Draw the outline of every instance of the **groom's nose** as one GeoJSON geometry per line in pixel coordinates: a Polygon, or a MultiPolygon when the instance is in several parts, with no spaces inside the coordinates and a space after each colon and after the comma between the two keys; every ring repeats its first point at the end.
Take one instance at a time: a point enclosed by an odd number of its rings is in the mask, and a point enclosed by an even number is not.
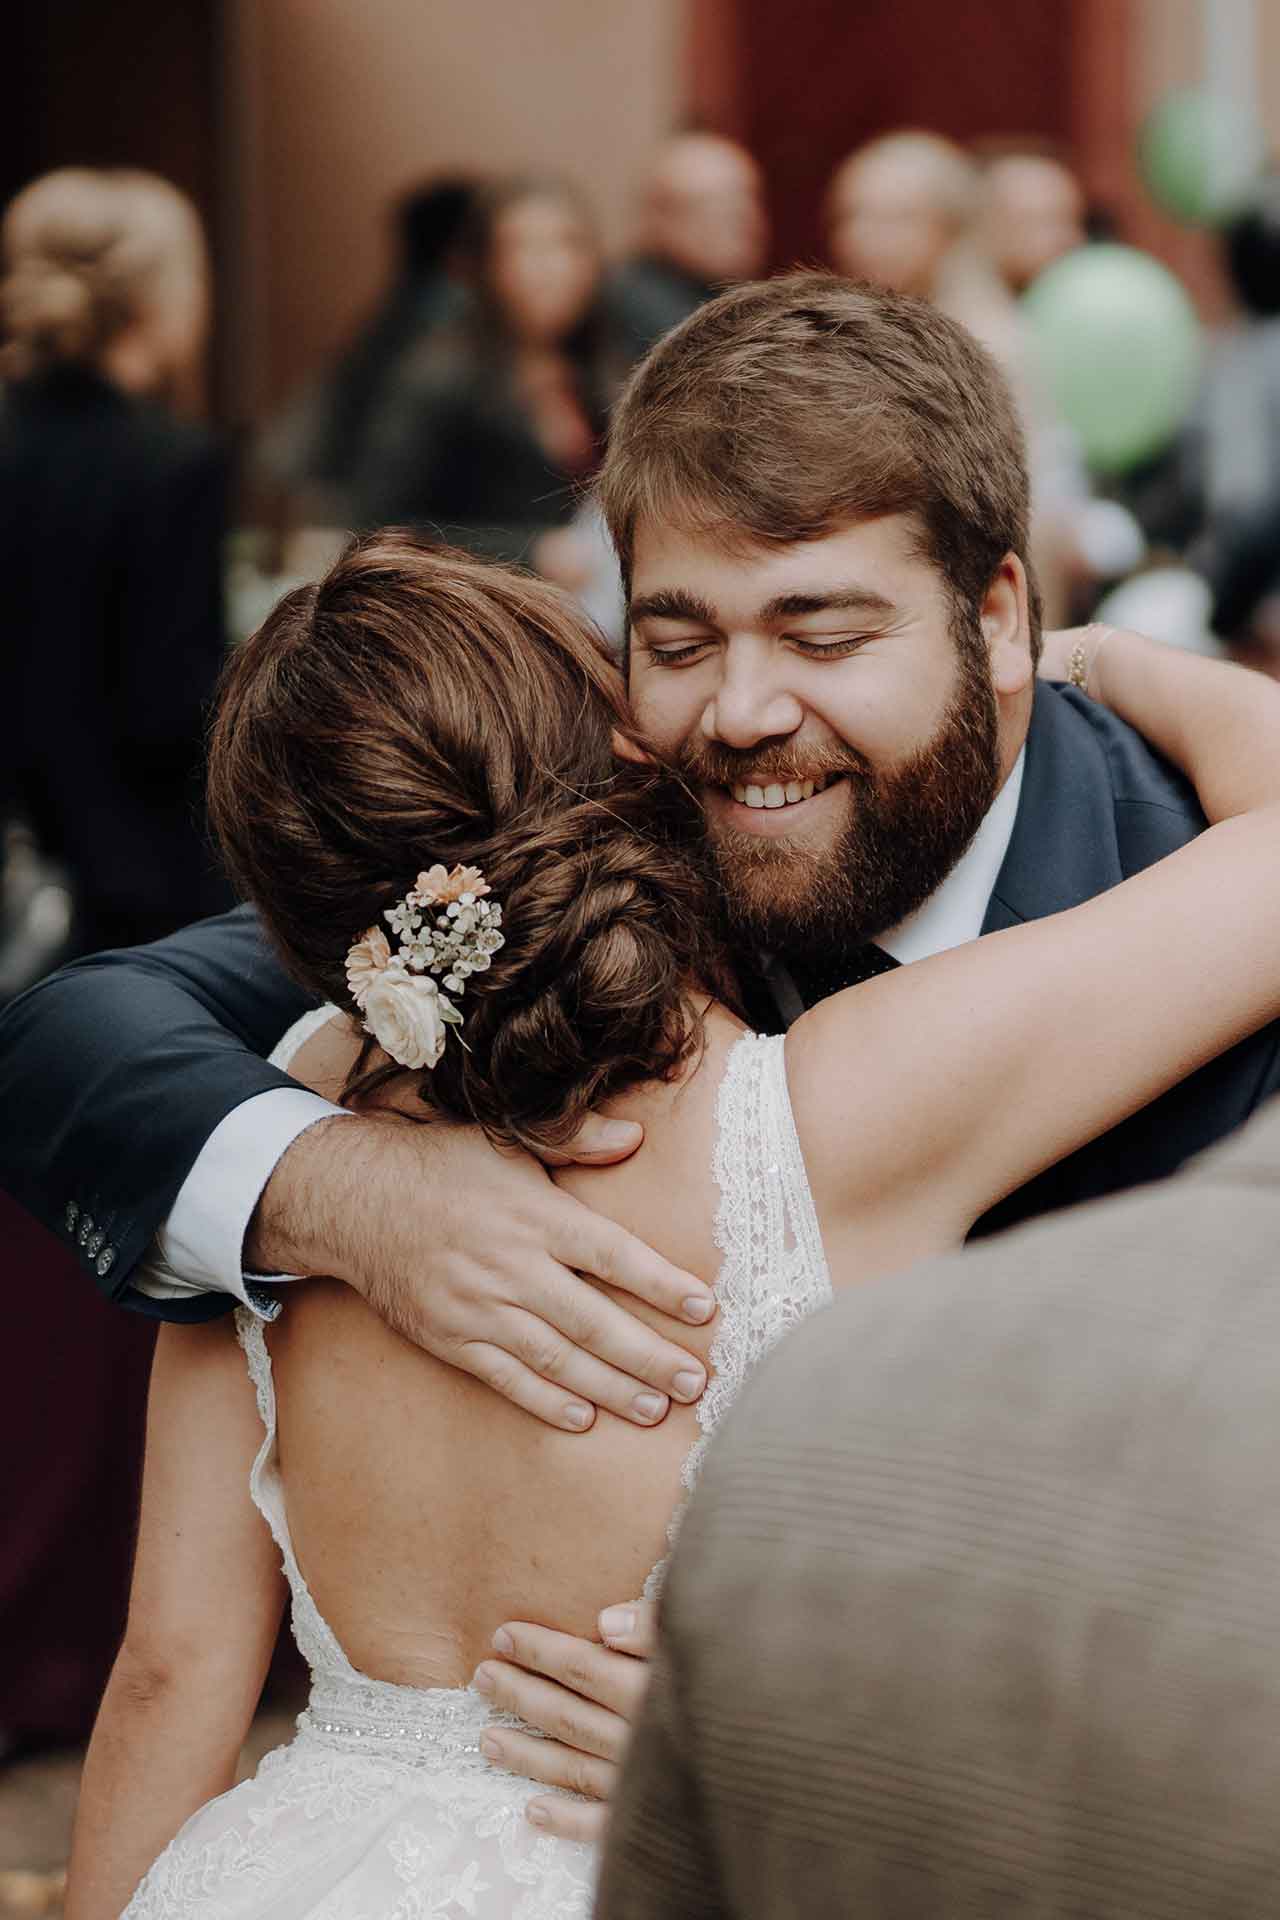
{"type": "Polygon", "coordinates": [[[803,723],[804,711],[799,699],[788,689],[775,659],[738,656],[731,645],[724,650],[719,681],[701,716],[703,736],[737,749],[749,749],[764,740],[792,735],[803,723]]]}

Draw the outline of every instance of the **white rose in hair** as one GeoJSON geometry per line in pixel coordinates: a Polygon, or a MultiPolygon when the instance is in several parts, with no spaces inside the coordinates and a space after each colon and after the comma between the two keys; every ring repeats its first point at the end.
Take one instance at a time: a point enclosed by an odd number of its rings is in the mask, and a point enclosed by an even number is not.
{"type": "Polygon", "coordinates": [[[390,1057],[409,1069],[434,1068],[443,1053],[446,1035],[446,1015],[434,980],[410,974],[400,963],[394,961],[376,975],[365,997],[363,1009],[366,1027],[390,1057]]]}

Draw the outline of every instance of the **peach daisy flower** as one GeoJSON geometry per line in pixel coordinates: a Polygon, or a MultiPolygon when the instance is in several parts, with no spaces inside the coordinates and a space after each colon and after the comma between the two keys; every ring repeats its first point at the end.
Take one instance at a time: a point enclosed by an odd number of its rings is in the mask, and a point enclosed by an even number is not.
{"type": "Polygon", "coordinates": [[[349,951],[346,961],[346,974],[348,987],[357,1006],[363,1010],[369,991],[380,973],[388,966],[391,957],[389,943],[379,927],[370,927],[349,951]]]}
{"type": "Polygon", "coordinates": [[[490,889],[479,868],[457,865],[448,873],[442,864],[438,863],[417,876],[414,889],[419,906],[446,905],[459,900],[464,893],[471,893],[478,898],[489,894],[490,889]]]}

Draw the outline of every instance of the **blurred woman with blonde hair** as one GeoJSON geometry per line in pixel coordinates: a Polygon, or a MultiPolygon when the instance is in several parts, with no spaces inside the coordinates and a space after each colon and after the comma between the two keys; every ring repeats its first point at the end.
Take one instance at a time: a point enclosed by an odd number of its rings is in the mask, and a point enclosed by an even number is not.
{"type": "Polygon", "coordinates": [[[200,217],[176,187],[146,172],[64,168],[31,183],[10,203],[1,230],[0,545],[8,609],[0,672],[9,719],[10,808],[27,819],[44,849],[67,866],[76,893],[80,950],[156,937],[220,903],[196,818],[203,714],[221,663],[225,462],[208,429],[174,414],[199,402],[209,306],[209,273],[200,217]]]}
{"type": "MultiPolygon", "coordinates": [[[[7,208],[0,237],[0,574],[5,584],[0,632],[0,819],[22,817],[46,853],[66,870],[76,901],[70,939],[80,952],[156,938],[222,903],[199,821],[203,716],[223,655],[221,577],[226,462],[208,430],[172,412],[198,402],[208,313],[208,266],[198,215],[176,188],[149,174],[64,168],[32,183],[7,208]]],[[[24,1237],[20,1216],[0,1206],[0,1238],[14,1253],[17,1364],[5,1370],[0,1449],[25,1458],[23,1499],[12,1508],[0,1547],[0,1634],[11,1655],[0,1678],[0,1745],[13,1752],[81,1739],[89,1728],[123,1622],[149,1348],[146,1325],[133,1315],[67,1316],[65,1261],[52,1241],[24,1237]]],[[[5,954],[10,987],[26,983],[47,956],[16,927],[5,954]]],[[[101,1258],[102,1240],[87,1209],[78,1236],[81,1259],[101,1258]]]]}

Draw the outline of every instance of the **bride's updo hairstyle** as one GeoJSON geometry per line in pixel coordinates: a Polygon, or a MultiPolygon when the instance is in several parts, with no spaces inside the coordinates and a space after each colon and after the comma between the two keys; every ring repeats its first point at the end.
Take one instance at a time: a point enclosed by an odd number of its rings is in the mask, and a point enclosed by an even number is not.
{"type": "MultiPolygon", "coordinates": [[[[681,849],[696,820],[696,804],[668,774],[617,757],[611,732],[636,739],[621,677],[581,614],[550,584],[390,530],[356,540],[318,584],[293,590],[228,662],[211,739],[210,814],[234,882],[256,906],[295,979],[359,1020],[344,977],[347,950],[413,887],[417,873],[435,864],[479,866],[502,910],[505,942],[488,971],[471,976],[438,1066],[415,1074],[423,1101],[507,1141],[540,1148],[568,1139],[591,1108],[626,1085],[672,1076],[700,1042],[701,1024],[689,989],[727,992],[709,883],[681,849]]],[[[346,1087],[352,1101],[398,1072],[368,1042],[346,1087]]]]}

